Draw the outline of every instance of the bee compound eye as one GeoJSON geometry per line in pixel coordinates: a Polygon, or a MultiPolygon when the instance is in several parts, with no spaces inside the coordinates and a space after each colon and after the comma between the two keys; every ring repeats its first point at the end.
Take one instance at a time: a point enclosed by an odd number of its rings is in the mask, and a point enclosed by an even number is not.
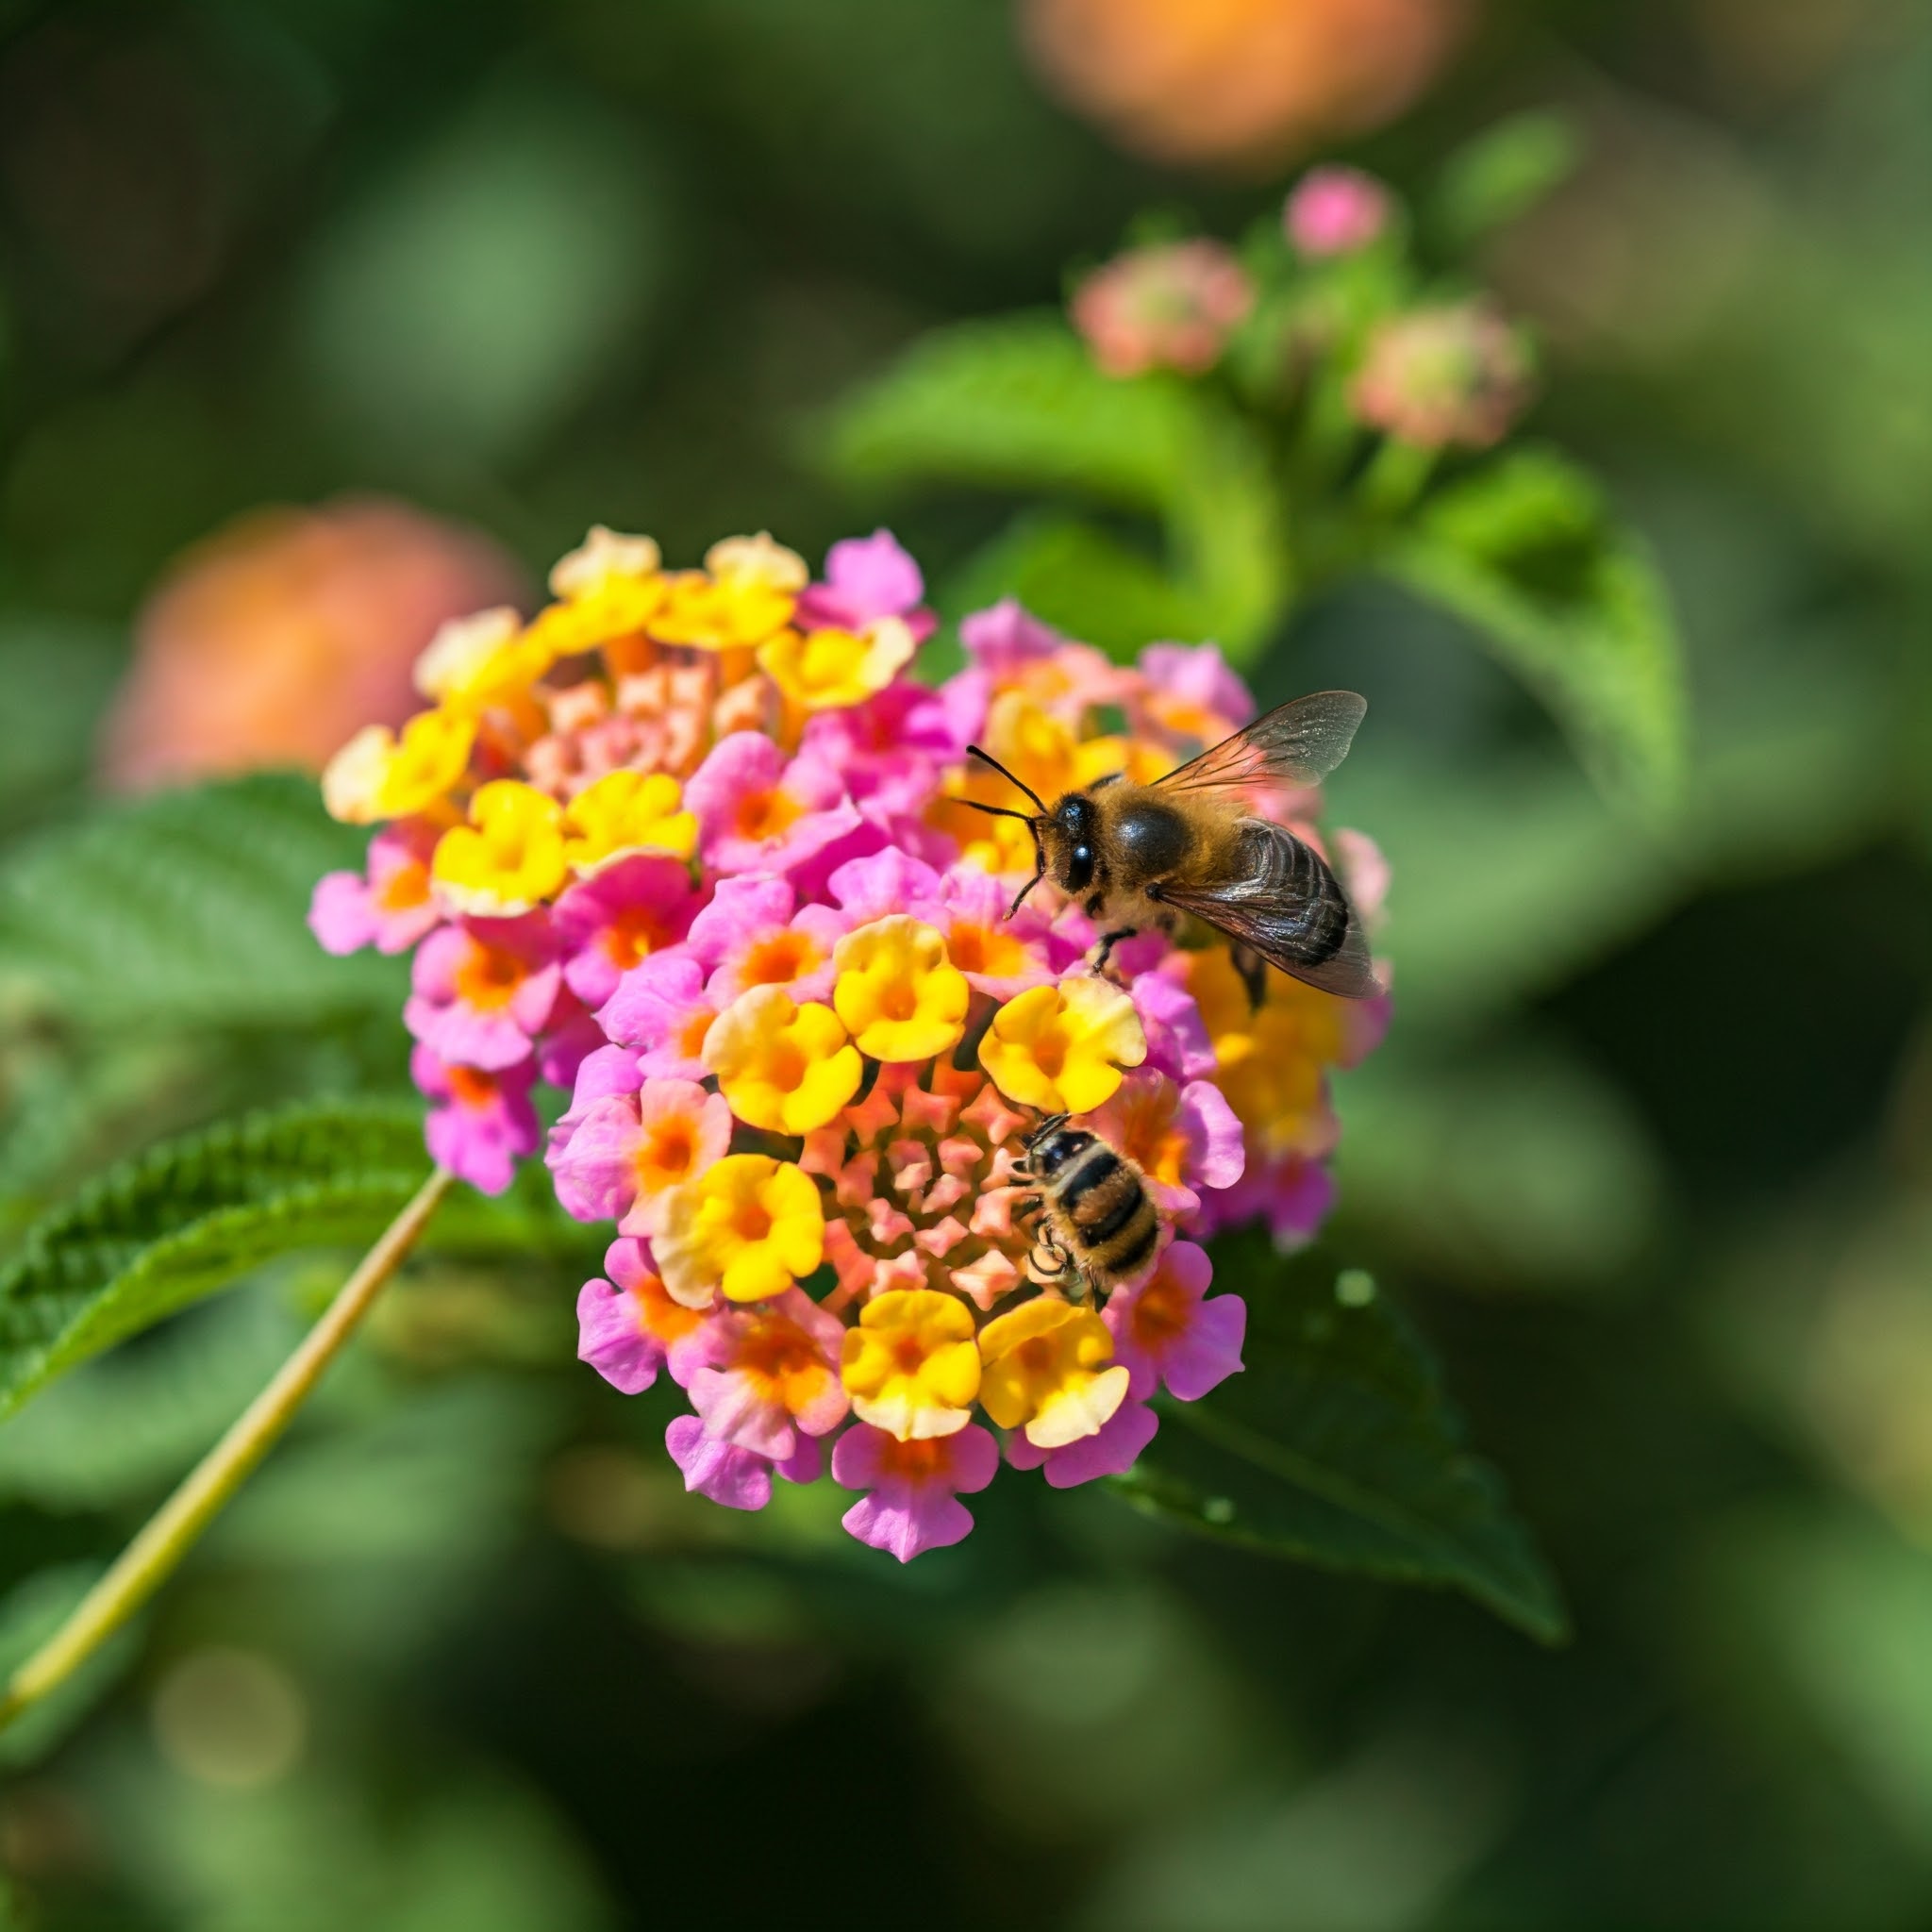
{"type": "Polygon", "coordinates": [[[1091,847],[1083,843],[1075,847],[1072,855],[1073,861],[1075,865],[1084,866],[1091,865],[1092,858],[1091,847]]]}

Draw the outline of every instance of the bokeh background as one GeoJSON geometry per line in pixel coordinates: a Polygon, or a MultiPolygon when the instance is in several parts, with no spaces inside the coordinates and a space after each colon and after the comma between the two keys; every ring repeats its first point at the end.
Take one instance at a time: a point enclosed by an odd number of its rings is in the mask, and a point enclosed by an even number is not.
{"type": "MultiPolygon", "coordinates": [[[[1390,1047],[1343,1088],[1343,1203],[1325,1252],[1374,1271],[1433,1341],[1479,1447],[1503,1469],[1572,1601],[1574,1641],[1546,1651],[1462,1601],[1338,1579],[1178,1538],[1104,1496],[998,1486],[971,1544],[899,1573],[805,1503],[747,1523],[685,1499],[655,1441],[663,1419],[570,1362],[579,1255],[420,1268],[56,1742],[10,1740],[0,1796],[1,1910],[34,1927],[571,1931],[679,1922],[1140,1928],[1920,1927],[1932,1921],[1932,17],[1904,0],[295,0],[280,5],[8,5],[0,49],[0,835],[23,850],[108,791],[324,756],[356,722],[403,701],[400,669],[441,616],[518,593],[593,520],[655,533],[677,560],[726,531],[769,527],[805,552],[889,516],[955,612],[968,564],[1011,507],[970,491],[870,494],[825,457],[837,399],[935,325],[1050,302],[1152,205],[1232,234],[1314,156],[1344,156],[1421,195],[1451,152],[1505,114],[1560,113],[1578,158],[1563,187],[1489,245],[1482,267],[1543,343],[1537,429],[1588,458],[1664,560],[1697,700],[1690,803],[1661,832],[1609,813],[1490,664],[1391,594],[1352,593],[1298,611],[1257,674],[1269,695],[1345,680],[1369,692],[1373,721],[1335,795],[1390,850],[1401,996],[1390,1047]]],[[[298,929],[255,1004],[210,1015],[125,973],[62,1015],[0,1000],[0,1240],[111,1156],[242,1106],[396,1071],[392,991],[330,1010],[298,929]]],[[[114,1549],[265,1375],[340,1266],[283,1268],[75,1378],[0,1432],[0,1592],[114,1549]]]]}

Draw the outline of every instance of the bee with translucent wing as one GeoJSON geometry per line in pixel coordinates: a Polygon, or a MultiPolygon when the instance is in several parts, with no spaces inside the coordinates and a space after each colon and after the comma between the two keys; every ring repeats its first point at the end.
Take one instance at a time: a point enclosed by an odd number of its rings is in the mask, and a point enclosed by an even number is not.
{"type": "Polygon", "coordinates": [[[1379,993],[1361,922],[1329,866],[1307,842],[1248,808],[1246,792],[1257,785],[1310,786],[1326,776],[1344,759],[1367,706],[1357,693],[1338,691],[1316,693],[1284,705],[1150,785],[1115,774],[1048,806],[977,745],[968,752],[1008,778],[1039,808],[1034,815],[971,801],[979,810],[1025,822],[1036,844],[1036,870],[1010,908],[1013,911],[1044,876],[1106,926],[1095,964],[1104,967],[1115,945],[1149,926],[1172,931],[1182,914],[1196,917],[1232,940],[1257,1004],[1266,963],[1343,998],[1379,993]]]}

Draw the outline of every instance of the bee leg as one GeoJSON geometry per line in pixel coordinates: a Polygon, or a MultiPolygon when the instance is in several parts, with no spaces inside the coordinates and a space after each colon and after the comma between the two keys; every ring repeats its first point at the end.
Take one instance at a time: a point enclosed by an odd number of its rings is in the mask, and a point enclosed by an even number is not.
{"type": "Polygon", "coordinates": [[[1265,999],[1267,962],[1259,954],[1247,946],[1238,945],[1231,950],[1231,961],[1241,978],[1249,996],[1252,1010],[1258,1010],[1265,999]]]}
{"type": "Polygon", "coordinates": [[[1105,933],[1099,941],[1095,955],[1091,962],[1092,971],[1097,974],[1105,974],[1114,948],[1118,943],[1137,937],[1138,927],[1124,927],[1105,933]]]}
{"type": "Polygon", "coordinates": [[[1013,1206],[1010,1211],[1010,1218],[1016,1221],[1024,1219],[1040,1211],[1043,1206],[1043,1197],[1038,1194],[1033,1194],[1024,1197],[1013,1206]]]}

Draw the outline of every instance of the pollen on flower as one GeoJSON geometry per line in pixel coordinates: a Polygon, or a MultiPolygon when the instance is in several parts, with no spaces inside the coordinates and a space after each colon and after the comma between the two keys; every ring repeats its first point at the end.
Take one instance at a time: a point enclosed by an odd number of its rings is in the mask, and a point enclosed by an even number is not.
{"type": "MultiPolygon", "coordinates": [[[[1218,938],[1125,947],[1106,978],[1087,967],[1097,933],[1048,883],[1009,911],[1036,859],[1028,826],[967,809],[1012,793],[964,754],[980,742],[1044,798],[1119,774],[1150,781],[1252,716],[1252,698],[1212,647],[1153,644],[1130,666],[1048,629],[1010,601],[961,621],[967,669],[937,690],[916,682],[916,649],[934,627],[918,567],[887,531],[834,546],[821,578],[770,536],[726,539],[695,568],[667,568],[652,540],[598,528],[551,574],[555,601],[527,623],[498,609],[445,628],[418,667],[429,708],[396,733],[371,726],[341,751],[323,781],[331,812],[375,829],[366,866],[318,882],[309,923],[326,948],[413,953],[406,1022],[433,1158],[475,1187],[496,1192],[540,1146],[563,1209],[617,1236],[577,1301],[581,1358],[625,1392],[668,1378],[691,1404],[665,1437],[686,1487],[732,1508],[762,1508],[774,1481],[830,1480],[857,1493],[842,1520],[852,1536],[902,1560],[960,1541],[974,1526],[963,1502],[1006,1464],[1062,1487],[1124,1469],[1155,1435],[1154,1395],[1192,1402],[1240,1369],[1246,1317],[1195,1237],[1260,1219],[1285,1247],[1309,1239],[1332,1199],[1330,1079],[1374,1048],[1388,1019],[1388,998],[1345,1003],[1272,973],[1257,1004],[1218,938]],[[1071,1301],[1029,1265],[1041,1226],[1016,1166],[1042,1113],[1066,1112],[1139,1167],[1161,1225],[1157,1257],[1111,1288],[1071,1301]],[[568,1096],[539,1116],[540,1080],[568,1096]]],[[[1366,839],[1318,830],[1319,797],[1305,790],[1266,808],[1336,852],[1371,921],[1387,874],[1366,839]]]]}

